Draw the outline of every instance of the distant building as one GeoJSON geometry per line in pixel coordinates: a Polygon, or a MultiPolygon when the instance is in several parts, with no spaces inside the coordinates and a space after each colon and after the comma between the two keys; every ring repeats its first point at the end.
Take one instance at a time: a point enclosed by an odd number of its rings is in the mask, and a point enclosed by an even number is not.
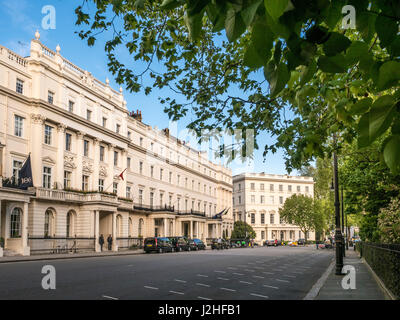
{"type": "MultiPolygon", "coordinates": [[[[280,217],[279,212],[279,208],[283,206],[287,198],[295,194],[301,194],[313,197],[314,193],[314,182],[312,177],[301,177],[260,173],[245,173],[233,177],[233,205],[234,209],[233,216],[234,221],[244,221],[251,225],[256,233],[256,241],[261,244],[266,240],[286,240],[284,241],[297,240],[305,236],[297,226],[284,223],[280,217]]],[[[314,232],[310,232],[306,239],[315,240],[315,236],[314,232]]]]}
{"type": "Polygon", "coordinates": [[[213,163],[203,154],[170,135],[168,129],[159,130],[143,123],[141,112],[129,112],[121,88],[118,92],[111,88],[108,80],[104,83],[96,79],[88,72],[75,65],[60,55],[61,48],[52,51],[39,41],[41,34],[37,33],[31,43],[30,56],[25,58],[0,45],[0,237],[5,239],[5,250],[25,255],[43,252],[53,252],[74,246],[80,249],[99,250],[98,239],[100,234],[113,236],[113,250],[125,249],[138,244],[143,237],[184,235],[204,240],[222,236],[223,231],[231,233],[233,227],[232,206],[232,172],[226,167],[213,163]],[[19,168],[31,153],[34,188],[25,191],[19,190],[3,183],[7,178],[18,177],[19,168]]]}

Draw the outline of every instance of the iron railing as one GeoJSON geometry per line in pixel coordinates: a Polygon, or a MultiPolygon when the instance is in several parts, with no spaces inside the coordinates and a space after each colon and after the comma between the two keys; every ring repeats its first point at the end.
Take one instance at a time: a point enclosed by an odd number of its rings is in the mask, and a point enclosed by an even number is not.
{"type": "Polygon", "coordinates": [[[133,206],[134,210],[146,211],[153,212],[173,212],[175,211],[173,206],[163,205],[165,206],[158,206],[141,204],[135,203],[133,206]]]}
{"type": "Polygon", "coordinates": [[[179,215],[191,215],[205,217],[206,215],[206,213],[204,212],[191,210],[189,211],[176,211],[176,214],[179,215]]]}
{"type": "Polygon", "coordinates": [[[51,238],[39,237],[28,237],[28,245],[30,249],[32,255],[39,254],[53,254],[70,253],[91,252],[95,252],[95,238],[85,238],[77,237],[73,238],[55,237],[51,238]]]}

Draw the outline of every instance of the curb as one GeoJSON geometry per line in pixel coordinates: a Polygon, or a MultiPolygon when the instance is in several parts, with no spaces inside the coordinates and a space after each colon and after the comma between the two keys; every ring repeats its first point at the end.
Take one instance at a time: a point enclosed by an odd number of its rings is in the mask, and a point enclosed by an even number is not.
{"type": "Polygon", "coordinates": [[[319,292],[325,283],[327,279],[331,273],[335,265],[335,259],[333,258],[330,265],[329,265],[327,269],[324,273],[313,286],[307,294],[303,299],[304,300],[316,300],[314,299],[318,296],[319,292]]]}
{"type": "Polygon", "coordinates": [[[69,259],[90,258],[97,258],[108,257],[123,256],[127,256],[144,254],[144,252],[133,252],[131,253],[126,253],[122,254],[114,253],[116,254],[98,255],[87,255],[77,256],[73,254],[69,256],[50,256],[42,257],[38,256],[37,258],[32,257],[32,258],[23,259],[7,260],[2,260],[0,257],[0,264],[5,263],[9,263],[30,262],[38,261],[55,260],[65,260],[69,259]]]}
{"type": "Polygon", "coordinates": [[[393,293],[387,288],[383,282],[379,277],[369,265],[367,261],[362,257],[361,259],[364,264],[366,265],[368,270],[369,270],[373,277],[380,287],[387,299],[385,300],[397,300],[397,299],[393,293]]]}

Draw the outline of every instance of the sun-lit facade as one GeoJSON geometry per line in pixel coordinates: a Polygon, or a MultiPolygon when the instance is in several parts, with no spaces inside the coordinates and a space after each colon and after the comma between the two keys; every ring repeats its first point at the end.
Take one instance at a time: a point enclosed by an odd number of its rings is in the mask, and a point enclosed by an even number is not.
{"type": "Polygon", "coordinates": [[[230,169],[209,161],[206,154],[198,151],[171,135],[168,129],[161,130],[143,123],[141,112],[129,112],[121,88],[118,92],[111,88],[108,79],[105,84],[94,78],[91,73],[80,68],[61,56],[59,45],[54,52],[42,44],[38,32],[31,44],[30,57],[23,58],[6,48],[0,46],[0,237],[4,239],[5,250],[25,255],[61,250],[72,246],[99,251],[98,235],[113,236],[113,250],[124,249],[137,245],[143,237],[184,235],[205,240],[222,236],[224,229],[229,235],[233,228],[232,193],[232,175],[230,169]],[[34,187],[25,191],[12,188],[7,184],[13,176],[17,179],[18,171],[30,153],[31,158],[34,187]]]}

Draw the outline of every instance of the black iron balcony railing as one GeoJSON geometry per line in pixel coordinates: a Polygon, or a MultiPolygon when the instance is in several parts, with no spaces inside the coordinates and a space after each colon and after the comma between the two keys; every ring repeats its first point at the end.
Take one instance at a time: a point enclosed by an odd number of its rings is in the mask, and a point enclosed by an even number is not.
{"type": "Polygon", "coordinates": [[[165,211],[169,212],[173,212],[175,211],[173,206],[163,205],[165,206],[158,206],[141,204],[135,203],[133,207],[135,211],[136,210],[154,212],[165,212],[165,211]]]}
{"type": "Polygon", "coordinates": [[[198,211],[191,210],[189,211],[176,211],[176,214],[179,215],[191,215],[205,217],[207,213],[198,211]]]}

